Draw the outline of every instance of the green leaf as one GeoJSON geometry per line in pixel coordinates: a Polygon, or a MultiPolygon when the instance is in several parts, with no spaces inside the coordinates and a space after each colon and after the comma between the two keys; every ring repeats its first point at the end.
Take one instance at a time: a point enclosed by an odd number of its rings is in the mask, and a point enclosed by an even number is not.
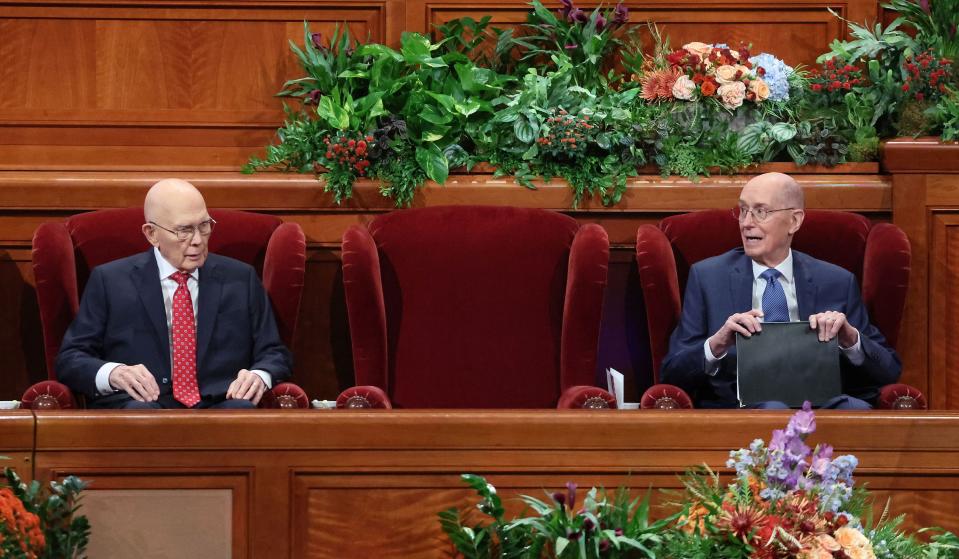
{"type": "Polygon", "coordinates": [[[557,537],[555,544],[555,553],[557,557],[561,556],[563,552],[569,544],[569,540],[564,537],[557,537]]]}
{"type": "Polygon", "coordinates": [[[448,176],[449,171],[447,159],[436,143],[430,143],[425,146],[416,146],[415,157],[417,162],[429,178],[439,184],[444,184],[448,176]]]}
{"type": "Polygon", "coordinates": [[[770,128],[770,136],[777,142],[783,143],[790,140],[796,136],[797,130],[793,124],[784,122],[781,122],[774,125],[770,128]]]}
{"type": "Polygon", "coordinates": [[[538,135],[538,127],[535,127],[528,119],[523,118],[515,121],[514,124],[514,132],[518,140],[524,143],[532,143],[538,135]]]}

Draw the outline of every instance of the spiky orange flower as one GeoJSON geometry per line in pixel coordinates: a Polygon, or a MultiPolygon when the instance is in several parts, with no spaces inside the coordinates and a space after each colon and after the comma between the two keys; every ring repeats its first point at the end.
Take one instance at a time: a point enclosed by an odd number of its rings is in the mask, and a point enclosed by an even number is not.
{"type": "Polygon", "coordinates": [[[642,91],[641,96],[648,101],[653,101],[672,98],[672,90],[673,86],[681,73],[676,69],[667,69],[665,70],[653,70],[645,74],[641,80],[642,91]]]}
{"type": "Polygon", "coordinates": [[[765,512],[752,503],[729,506],[724,506],[716,522],[716,527],[747,543],[752,539],[758,529],[765,525],[766,517],[765,512]]]}

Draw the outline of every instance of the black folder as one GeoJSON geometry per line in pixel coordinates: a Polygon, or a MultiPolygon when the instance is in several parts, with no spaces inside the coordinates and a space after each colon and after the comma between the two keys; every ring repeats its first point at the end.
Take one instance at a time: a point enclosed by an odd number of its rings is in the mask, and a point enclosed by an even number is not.
{"type": "Polygon", "coordinates": [[[806,399],[816,407],[841,394],[840,357],[837,337],[827,342],[820,342],[816,330],[811,329],[808,322],[792,322],[788,323],[763,323],[762,331],[747,338],[737,334],[736,348],[737,356],[737,382],[740,405],[744,407],[767,401],[781,401],[792,407],[801,407],[806,399]]]}

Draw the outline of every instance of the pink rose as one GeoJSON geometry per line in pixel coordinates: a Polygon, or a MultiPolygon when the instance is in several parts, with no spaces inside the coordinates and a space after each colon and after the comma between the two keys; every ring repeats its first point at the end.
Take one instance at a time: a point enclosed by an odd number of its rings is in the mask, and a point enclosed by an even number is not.
{"type": "Polygon", "coordinates": [[[746,87],[744,82],[736,82],[728,83],[721,85],[717,91],[717,94],[720,98],[724,107],[728,109],[734,109],[741,106],[745,97],[746,87]]]}
{"type": "Polygon", "coordinates": [[[741,73],[737,79],[738,70],[736,66],[728,65],[722,65],[717,68],[715,72],[715,77],[720,84],[725,84],[740,81],[741,73]]]}
{"type": "Polygon", "coordinates": [[[691,54],[697,55],[700,59],[705,60],[712,50],[712,46],[708,44],[700,42],[692,42],[682,46],[682,48],[691,54]]]}

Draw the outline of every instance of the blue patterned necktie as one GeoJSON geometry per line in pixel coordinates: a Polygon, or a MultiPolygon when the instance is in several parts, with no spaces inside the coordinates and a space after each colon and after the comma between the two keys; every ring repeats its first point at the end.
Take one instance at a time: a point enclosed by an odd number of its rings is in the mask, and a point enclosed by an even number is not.
{"type": "Polygon", "coordinates": [[[767,284],[762,296],[762,308],[764,316],[763,322],[789,322],[789,316],[785,293],[781,284],[777,281],[781,274],[778,270],[770,268],[761,273],[760,277],[766,280],[767,284]]]}

